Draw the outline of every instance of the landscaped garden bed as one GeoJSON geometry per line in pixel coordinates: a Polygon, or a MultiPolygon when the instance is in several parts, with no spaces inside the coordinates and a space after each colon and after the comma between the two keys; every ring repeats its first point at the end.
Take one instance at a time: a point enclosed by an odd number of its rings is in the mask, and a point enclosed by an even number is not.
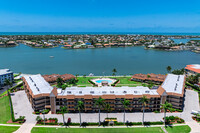
{"type": "MultiPolygon", "coordinates": [[[[185,122],[183,119],[177,116],[167,116],[166,119],[166,123],[169,124],[178,124],[176,123],[180,124],[185,122]]],[[[164,118],[163,119],[164,121],[164,118]]]]}
{"type": "Polygon", "coordinates": [[[48,109],[43,110],[42,112],[36,111],[32,113],[38,115],[43,114],[48,114],[50,110],[48,109]]]}
{"type": "Polygon", "coordinates": [[[42,124],[51,125],[60,125],[58,123],[58,119],[56,118],[48,118],[50,119],[45,118],[45,120],[43,119],[39,116],[36,118],[37,124],[41,124],[44,125],[42,124]]]}
{"type": "Polygon", "coordinates": [[[198,122],[200,122],[200,116],[195,115],[197,116],[192,116],[192,119],[198,122]]]}

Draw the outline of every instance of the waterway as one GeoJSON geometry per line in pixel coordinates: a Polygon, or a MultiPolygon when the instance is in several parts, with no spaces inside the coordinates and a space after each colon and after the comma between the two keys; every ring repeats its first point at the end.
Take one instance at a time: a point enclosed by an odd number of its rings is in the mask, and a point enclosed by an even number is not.
{"type": "Polygon", "coordinates": [[[113,68],[117,68],[117,75],[126,75],[138,73],[149,73],[166,74],[166,68],[169,64],[173,69],[177,69],[184,68],[188,64],[200,64],[200,54],[195,53],[188,51],[178,51],[172,52],[153,50],[145,50],[143,46],[137,47],[106,48],[92,49],[72,49],[70,50],[59,47],[53,48],[44,49],[32,48],[26,45],[20,44],[21,45],[11,48],[0,48],[0,68],[8,68],[15,72],[20,72],[30,74],[39,74],[37,73],[46,74],[51,74],[55,73],[62,74],[66,73],[77,74],[82,75],[92,73],[95,75],[111,75],[113,68]],[[54,55],[54,58],[49,57],[54,55]]]}

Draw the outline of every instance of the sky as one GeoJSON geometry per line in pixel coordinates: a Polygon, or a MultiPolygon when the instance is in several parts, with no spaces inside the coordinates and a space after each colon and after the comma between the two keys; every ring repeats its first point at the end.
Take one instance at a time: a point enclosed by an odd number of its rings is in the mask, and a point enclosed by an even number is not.
{"type": "Polygon", "coordinates": [[[0,32],[191,32],[200,33],[200,0],[131,0],[2,0],[0,6],[0,32]]]}

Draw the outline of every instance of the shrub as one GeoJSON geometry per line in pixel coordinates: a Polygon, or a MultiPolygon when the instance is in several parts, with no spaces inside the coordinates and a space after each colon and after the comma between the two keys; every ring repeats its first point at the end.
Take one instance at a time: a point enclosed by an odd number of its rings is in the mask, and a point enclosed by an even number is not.
{"type": "Polygon", "coordinates": [[[157,122],[144,122],[144,125],[162,125],[164,123],[160,121],[157,122]]]}
{"type": "Polygon", "coordinates": [[[41,122],[42,120],[43,119],[39,116],[37,116],[36,120],[37,122],[41,122]]]}
{"type": "Polygon", "coordinates": [[[89,79],[88,81],[94,86],[96,86],[96,84],[89,79]]]}
{"type": "Polygon", "coordinates": [[[40,114],[40,112],[38,111],[36,111],[35,114],[40,114]]]}
{"type": "Polygon", "coordinates": [[[57,124],[58,120],[57,118],[49,118],[49,120],[55,120],[55,124],[56,122],[57,124]]]}
{"type": "Polygon", "coordinates": [[[117,118],[104,118],[107,119],[117,120],[117,118]]]}
{"type": "Polygon", "coordinates": [[[160,113],[160,111],[154,111],[154,113],[160,113]]]}
{"type": "Polygon", "coordinates": [[[169,116],[170,121],[171,120],[175,120],[175,117],[173,116],[169,116]]]}
{"type": "Polygon", "coordinates": [[[44,115],[45,114],[48,114],[49,113],[49,109],[47,109],[43,110],[44,115]]]}
{"type": "Polygon", "coordinates": [[[63,125],[63,123],[58,123],[59,125],[63,125]]]}
{"type": "Polygon", "coordinates": [[[131,125],[142,125],[142,122],[131,122],[131,125]]]}
{"type": "Polygon", "coordinates": [[[115,86],[119,81],[119,79],[118,79],[112,84],[111,85],[111,86],[115,86]]]}
{"type": "Polygon", "coordinates": [[[186,122],[184,120],[180,118],[181,123],[182,123],[186,122]]]}
{"type": "Polygon", "coordinates": [[[178,109],[175,110],[178,112],[182,112],[182,110],[178,109]]]}
{"type": "Polygon", "coordinates": [[[169,111],[171,112],[175,112],[177,110],[173,108],[170,108],[169,111]]]}

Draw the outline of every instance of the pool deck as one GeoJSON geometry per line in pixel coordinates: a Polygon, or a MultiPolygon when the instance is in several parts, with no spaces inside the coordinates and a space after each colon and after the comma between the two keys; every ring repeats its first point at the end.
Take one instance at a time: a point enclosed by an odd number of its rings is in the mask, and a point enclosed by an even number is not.
{"type": "Polygon", "coordinates": [[[106,80],[104,81],[109,80],[112,82],[108,82],[108,84],[109,86],[115,82],[116,80],[117,79],[105,78],[104,77],[102,78],[92,79],[91,81],[95,83],[98,87],[101,87],[102,85],[102,83],[99,83],[96,81],[100,80],[104,80],[102,81],[106,80]]]}

